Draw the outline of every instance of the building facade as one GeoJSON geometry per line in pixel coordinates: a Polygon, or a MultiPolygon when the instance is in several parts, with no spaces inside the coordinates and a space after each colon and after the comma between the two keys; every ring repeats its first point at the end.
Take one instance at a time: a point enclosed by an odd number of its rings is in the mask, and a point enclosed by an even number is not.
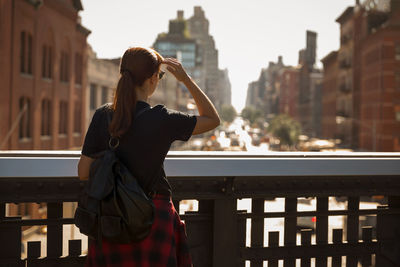
{"type": "MultiPolygon", "coordinates": [[[[169,29],[167,33],[160,33],[157,37],[153,45],[154,49],[160,53],[164,57],[170,57],[177,58],[191,77],[200,85],[203,83],[199,72],[201,61],[201,59],[198,55],[198,47],[196,42],[197,41],[190,37],[188,30],[187,21],[185,20],[183,11],[179,10],[175,19],[169,21],[169,29]]],[[[177,81],[170,72],[166,72],[165,76],[160,82],[158,88],[155,93],[150,99],[150,104],[164,104],[170,108],[177,109],[183,111],[190,111],[194,102],[191,98],[190,94],[185,86],[177,81]]]]}
{"type": "MultiPolygon", "coordinates": [[[[157,37],[153,45],[154,49],[159,52],[165,57],[174,57],[181,61],[183,66],[188,73],[213,102],[218,110],[224,105],[231,105],[231,87],[228,75],[228,70],[220,70],[218,67],[218,51],[215,47],[215,43],[213,38],[208,32],[209,22],[206,18],[204,12],[201,7],[197,6],[194,9],[194,15],[188,19],[184,19],[184,12],[181,10],[177,11],[177,17],[169,22],[169,28],[167,33],[160,33],[157,37]]],[[[166,78],[161,81],[159,86],[160,90],[152,97],[153,101],[157,101],[166,104],[170,107],[182,108],[190,113],[193,109],[194,102],[187,90],[182,84],[179,84],[167,71],[166,78]]]]}
{"type": "Polygon", "coordinates": [[[322,91],[322,108],[321,137],[327,139],[332,139],[337,138],[336,134],[336,130],[337,124],[343,123],[342,118],[338,118],[338,122],[336,117],[337,107],[338,81],[338,59],[337,61],[338,51],[333,51],[321,60],[323,64],[324,72],[322,91]]]}
{"type": "Polygon", "coordinates": [[[221,91],[220,103],[221,107],[224,106],[231,106],[232,101],[231,100],[232,96],[231,95],[231,84],[229,78],[229,74],[228,69],[225,69],[221,70],[220,68],[219,73],[218,84],[217,88],[221,91]]]}
{"type": "Polygon", "coordinates": [[[259,97],[258,96],[258,85],[257,81],[252,81],[254,82],[249,83],[247,91],[245,107],[257,108],[259,97]]]}
{"type": "Polygon", "coordinates": [[[299,51],[299,80],[298,103],[298,110],[296,119],[300,122],[303,134],[304,134],[310,137],[319,137],[321,132],[321,120],[320,116],[321,112],[321,95],[323,75],[320,70],[315,67],[316,57],[317,37],[317,33],[312,31],[306,31],[306,48],[299,51]]]}
{"type": "Polygon", "coordinates": [[[390,11],[370,10],[365,10],[364,21],[365,36],[363,40],[361,54],[361,74],[360,87],[361,91],[360,108],[360,149],[371,151],[400,151],[400,26],[400,1],[396,0],[390,2],[390,11]]]}
{"type": "MultiPolygon", "coordinates": [[[[80,0],[68,1],[50,1],[0,0],[0,137],[0,150],[33,150],[77,149],[82,145],[86,124],[83,114],[87,107],[85,90],[87,83],[87,37],[91,32],[81,25],[78,13],[83,9],[80,0]]],[[[6,204],[6,215],[11,216],[27,216],[33,219],[40,219],[46,215],[46,203],[32,203],[16,204],[6,204]]],[[[24,230],[21,237],[25,236],[24,230]]]]}
{"type": "Polygon", "coordinates": [[[33,1],[17,0],[13,1],[1,0],[0,5],[0,70],[0,92],[1,96],[0,101],[0,141],[1,149],[17,149],[21,150],[40,149],[69,149],[81,147],[84,130],[86,123],[81,114],[86,109],[87,57],[86,49],[87,43],[86,39],[90,32],[80,24],[79,11],[83,9],[80,1],[33,1]]]}
{"type": "MultiPolygon", "coordinates": [[[[399,98],[400,76],[399,72],[400,66],[400,39],[400,0],[368,0],[361,3],[357,1],[355,7],[348,7],[336,21],[340,23],[341,31],[341,45],[336,59],[327,60],[324,62],[326,78],[325,82],[336,80],[336,137],[342,139],[344,145],[356,150],[367,151],[399,151],[400,113],[399,98]]],[[[324,90],[324,101],[330,101],[332,95],[327,99],[324,90]]]]}
{"type": "Polygon", "coordinates": [[[193,16],[189,18],[187,23],[188,31],[190,35],[196,42],[198,49],[198,57],[201,64],[197,71],[201,81],[199,86],[204,89],[205,93],[210,97],[214,104],[217,104],[218,90],[217,91],[218,75],[218,52],[215,47],[215,43],[213,37],[209,33],[209,22],[205,15],[205,11],[199,6],[194,7],[194,12],[193,16]]]}
{"type": "Polygon", "coordinates": [[[106,103],[112,102],[113,92],[117,85],[120,76],[119,69],[119,59],[111,60],[98,58],[96,54],[90,46],[88,46],[88,67],[87,69],[88,81],[86,89],[86,93],[88,97],[86,97],[86,107],[89,107],[85,111],[85,117],[87,125],[89,125],[91,119],[96,109],[102,105],[106,103]]]}
{"type": "Polygon", "coordinates": [[[285,67],[281,69],[278,73],[277,82],[277,86],[279,93],[279,114],[286,114],[293,118],[297,117],[298,95],[299,73],[299,69],[295,67],[289,66],[290,67],[285,67]]]}
{"type": "Polygon", "coordinates": [[[357,134],[352,133],[357,130],[352,127],[357,124],[359,117],[358,118],[359,111],[354,109],[358,106],[354,104],[355,96],[359,96],[359,88],[353,85],[354,83],[354,76],[353,65],[354,67],[353,57],[355,45],[354,38],[355,29],[354,12],[354,7],[348,7],[336,20],[340,25],[340,46],[337,59],[338,63],[338,79],[337,106],[336,115],[338,119],[338,123],[336,129],[336,134],[339,139],[341,139],[341,147],[353,148],[358,146],[358,141],[357,134]]]}
{"type": "Polygon", "coordinates": [[[270,62],[267,68],[261,70],[259,79],[249,84],[246,103],[246,107],[251,106],[263,111],[264,116],[267,121],[277,115],[284,113],[289,115],[300,123],[302,128],[302,133],[310,137],[318,137],[321,135],[322,91],[322,84],[323,74],[320,69],[315,68],[316,54],[316,42],[317,34],[311,31],[307,31],[306,38],[306,48],[299,51],[299,64],[295,67],[284,65],[282,57],[280,55],[277,62],[270,62]]]}
{"type": "Polygon", "coordinates": [[[199,85],[205,92],[219,110],[224,105],[231,105],[231,102],[227,103],[226,99],[229,99],[229,95],[231,94],[229,85],[224,85],[225,90],[221,90],[220,86],[223,81],[220,81],[221,77],[225,80],[229,81],[229,77],[221,75],[219,68],[218,57],[218,51],[216,48],[214,38],[209,33],[209,22],[205,15],[204,10],[199,6],[194,6],[194,15],[187,20],[188,30],[191,37],[196,40],[198,51],[198,56],[200,64],[197,73],[200,78],[199,85]]]}
{"type": "Polygon", "coordinates": [[[270,119],[279,113],[279,75],[280,71],[284,68],[283,60],[280,55],[277,62],[269,62],[268,67],[261,70],[258,80],[249,84],[247,95],[248,100],[245,106],[252,106],[257,109],[261,110],[263,114],[266,119],[270,119]]]}

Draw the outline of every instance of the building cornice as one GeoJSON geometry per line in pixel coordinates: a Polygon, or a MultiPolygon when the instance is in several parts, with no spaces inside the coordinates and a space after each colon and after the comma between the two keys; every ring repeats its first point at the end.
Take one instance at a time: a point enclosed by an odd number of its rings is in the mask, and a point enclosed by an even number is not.
{"type": "Polygon", "coordinates": [[[336,59],[338,54],[338,51],[332,51],[322,59],[321,60],[321,61],[323,64],[327,64],[332,60],[336,59]]]}
{"type": "Polygon", "coordinates": [[[83,34],[87,37],[90,33],[91,35],[91,31],[85,27],[80,24],[77,24],[77,28],[78,32],[82,33],[83,34]]]}
{"type": "Polygon", "coordinates": [[[348,20],[353,15],[354,11],[354,7],[351,6],[347,8],[336,20],[336,22],[340,23],[341,24],[342,24],[348,20]]]}

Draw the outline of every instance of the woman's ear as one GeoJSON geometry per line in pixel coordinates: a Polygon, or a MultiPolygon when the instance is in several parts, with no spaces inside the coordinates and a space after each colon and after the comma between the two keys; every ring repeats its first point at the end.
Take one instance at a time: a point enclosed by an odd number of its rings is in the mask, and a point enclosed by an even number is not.
{"type": "Polygon", "coordinates": [[[158,73],[157,72],[151,76],[150,79],[150,83],[154,85],[155,84],[157,83],[158,79],[158,73]]]}

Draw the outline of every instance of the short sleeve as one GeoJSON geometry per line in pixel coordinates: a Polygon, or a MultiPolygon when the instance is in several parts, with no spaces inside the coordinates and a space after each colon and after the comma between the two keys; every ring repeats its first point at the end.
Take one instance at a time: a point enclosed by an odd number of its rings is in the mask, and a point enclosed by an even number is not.
{"type": "Polygon", "coordinates": [[[99,148],[99,138],[100,136],[98,132],[100,124],[101,115],[98,109],[94,114],[85,137],[83,145],[81,154],[89,157],[93,157],[93,155],[97,153],[102,150],[100,149],[99,148]]]}
{"type": "Polygon", "coordinates": [[[177,111],[170,109],[166,109],[167,111],[167,123],[172,140],[178,140],[185,141],[189,140],[192,134],[197,122],[197,117],[194,115],[188,114],[183,112],[177,111]]]}

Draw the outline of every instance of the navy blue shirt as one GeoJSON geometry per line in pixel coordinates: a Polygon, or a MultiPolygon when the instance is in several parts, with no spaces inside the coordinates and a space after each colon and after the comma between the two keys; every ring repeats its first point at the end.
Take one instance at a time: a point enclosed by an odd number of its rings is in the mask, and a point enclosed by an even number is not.
{"type": "MultiPolygon", "coordinates": [[[[171,195],[171,187],[166,177],[164,170],[163,163],[172,143],[176,140],[187,141],[191,136],[197,121],[196,116],[166,108],[164,105],[157,105],[143,112],[138,118],[134,120],[130,128],[120,139],[120,143],[116,151],[118,157],[138,180],[141,185],[144,189],[149,190],[152,183],[155,185],[154,190],[161,194],[171,195]]],[[[110,136],[107,127],[107,112],[114,112],[104,105],[96,110],[86,134],[82,150],[83,155],[93,158],[98,153],[107,149],[110,136]]],[[[147,103],[139,100],[136,105],[136,112],[142,109],[151,106],[147,103]]]]}

